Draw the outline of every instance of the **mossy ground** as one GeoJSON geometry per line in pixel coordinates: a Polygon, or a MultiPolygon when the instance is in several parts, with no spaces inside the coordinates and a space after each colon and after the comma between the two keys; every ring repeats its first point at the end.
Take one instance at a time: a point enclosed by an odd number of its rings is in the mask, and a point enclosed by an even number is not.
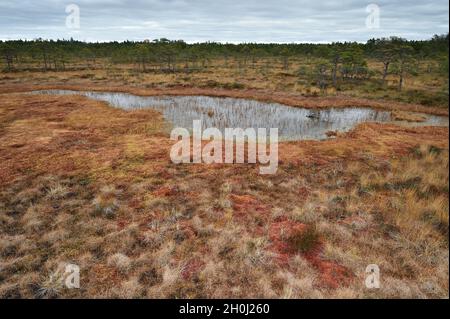
{"type": "MultiPolygon", "coordinates": [[[[195,297],[342,298],[407,298],[448,297],[448,127],[402,127],[390,124],[363,123],[350,132],[325,141],[286,142],[279,145],[280,164],[276,175],[260,176],[256,165],[176,165],[170,162],[169,152],[172,143],[161,115],[150,110],[126,112],[80,96],[47,96],[6,93],[12,87],[23,90],[33,88],[34,74],[26,84],[11,80],[1,88],[0,113],[0,297],[58,297],[191,298],[195,297]],[[48,277],[67,263],[75,263],[81,267],[81,288],[68,290],[48,277]],[[365,271],[368,264],[378,264],[381,270],[381,289],[371,290],[364,287],[365,271]],[[293,233],[301,238],[312,229],[315,237],[307,249],[291,249],[293,233]]],[[[295,104],[309,103],[309,107],[321,107],[334,100],[337,106],[354,101],[336,97],[309,98],[282,93],[267,96],[295,104]]],[[[260,91],[207,89],[212,93],[265,99],[260,91]]],[[[419,106],[372,101],[376,106],[412,110],[419,106]]],[[[153,93],[130,85],[126,90],[153,93]]],[[[176,91],[198,93],[200,89],[187,89],[176,91]]],[[[435,112],[448,112],[436,106],[435,112]]],[[[84,79],[77,86],[82,87],[84,79]]]]}

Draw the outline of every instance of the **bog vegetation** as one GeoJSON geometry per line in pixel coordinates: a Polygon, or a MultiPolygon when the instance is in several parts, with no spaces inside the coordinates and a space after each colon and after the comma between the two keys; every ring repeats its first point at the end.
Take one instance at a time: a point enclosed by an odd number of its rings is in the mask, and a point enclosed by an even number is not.
{"type": "Polygon", "coordinates": [[[448,34],[425,41],[408,41],[396,38],[370,40],[366,43],[300,44],[251,44],[187,43],[165,39],[141,42],[86,43],[75,41],[0,41],[0,298],[257,298],[448,298],[449,258],[449,163],[448,127],[416,126],[425,119],[418,112],[448,116],[448,34]],[[48,95],[23,93],[28,91],[53,88],[80,90],[128,92],[139,95],[202,95],[247,98],[309,108],[359,106],[391,111],[394,118],[410,122],[404,126],[391,123],[362,123],[346,133],[330,132],[331,139],[279,142],[279,167],[274,175],[259,175],[258,164],[175,164],[170,161],[171,142],[163,115],[152,109],[123,110],[80,95],[48,95]],[[67,263],[80,266],[80,289],[67,289],[55,274],[63,273],[67,263]],[[380,289],[368,289],[364,284],[369,263],[380,267],[380,289]]]}
{"type": "MultiPolygon", "coordinates": [[[[339,91],[376,97],[393,98],[403,101],[429,105],[446,105],[448,100],[448,35],[436,35],[428,41],[410,41],[396,37],[369,40],[365,43],[350,42],[326,44],[258,44],[254,43],[234,44],[224,44],[211,42],[188,44],[181,40],[173,41],[166,39],[138,42],[87,43],[73,40],[48,41],[44,40],[24,41],[20,40],[0,42],[3,72],[55,72],[89,70],[103,70],[106,78],[120,77],[124,68],[129,70],[135,77],[137,73],[168,74],[178,75],[176,84],[192,84],[197,83],[195,74],[214,73],[221,75],[232,72],[234,80],[225,83],[218,80],[208,80],[202,85],[212,87],[222,87],[236,89],[247,88],[255,75],[263,77],[267,81],[275,81],[281,78],[287,85],[281,89],[300,90],[306,94],[321,94],[339,91]],[[405,78],[414,78],[405,92],[393,92],[405,90],[405,78]],[[391,89],[390,94],[379,96],[385,89],[391,89]]],[[[93,76],[87,72],[86,77],[93,76]]]]}

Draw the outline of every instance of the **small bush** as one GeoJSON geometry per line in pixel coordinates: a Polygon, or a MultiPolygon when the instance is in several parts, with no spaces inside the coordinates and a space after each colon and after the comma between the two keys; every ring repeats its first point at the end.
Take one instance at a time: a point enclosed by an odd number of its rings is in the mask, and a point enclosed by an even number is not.
{"type": "Polygon", "coordinates": [[[441,148],[437,147],[433,145],[430,145],[428,149],[428,151],[430,154],[434,154],[438,155],[444,150],[441,148]]]}
{"type": "Polygon", "coordinates": [[[243,89],[245,88],[244,84],[238,82],[234,82],[232,83],[225,83],[223,86],[223,88],[228,89],[243,89]]]}

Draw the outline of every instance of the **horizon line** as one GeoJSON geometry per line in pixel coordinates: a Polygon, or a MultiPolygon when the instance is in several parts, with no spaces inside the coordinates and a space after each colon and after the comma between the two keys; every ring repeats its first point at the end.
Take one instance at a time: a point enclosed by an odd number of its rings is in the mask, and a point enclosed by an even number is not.
{"type": "Polygon", "coordinates": [[[18,38],[12,39],[0,38],[0,42],[19,41],[31,42],[36,41],[71,41],[80,42],[88,44],[105,43],[123,43],[127,42],[144,43],[155,43],[155,41],[164,39],[173,42],[183,42],[190,45],[195,44],[203,44],[210,43],[239,45],[242,44],[275,44],[322,44],[345,43],[354,43],[363,44],[373,39],[399,38],[404,39],[409,42],[412,41],[427,41],[431,40],[436,36],[449,36],[449,31],[446,33],[436,33],[426,38],[418,39],[410,39],[395,35],[391,35],[386,37],[372,37],[364,41],[352,41],[348,40],[330,41],[293,41],[287,42],[283,41],[279,42],[270,42],[272,41],[265,42],[229,41],[201,40],[195,41],[188,41],[181,39],[171,39],[163,37],[156,39],[147,39],[133,40],[129,39],[123,40],[98,40],[94,41],[90,40],[84,40],[76,39],[72,37],[68,39],[64,38],[18,38]]]}

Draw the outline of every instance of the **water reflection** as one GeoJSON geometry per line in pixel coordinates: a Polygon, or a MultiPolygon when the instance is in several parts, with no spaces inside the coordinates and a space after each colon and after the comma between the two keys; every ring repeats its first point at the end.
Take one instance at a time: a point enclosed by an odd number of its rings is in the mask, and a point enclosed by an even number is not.
{"type": "MultiPolygon", "coordinates": [[[[371,121],[382,122],[391,121],[390,111],[381,111],[368,108],[335,108],[316,110],[292,107],[275,103],[265,103],[254,100],[200,96],[139,96],[127,93],[95,92],[85,92],[62,90],[35,91],[39,94],[81,94],[93,99],[107,102],[112,106],[128,110],[150,108],[161,112],[166,120],[178,127],[191,128],[193,120],[202,120],[202,128],[217,127],[223,132],[225,128],[278,128],[280,140],[291,140],[322,139],[327,138],[326,131],[348,131],[358,123],[371,121]]],[[[427,116],[427,121],[422,125],[448,125],[448,117],[427,116]]]]}

